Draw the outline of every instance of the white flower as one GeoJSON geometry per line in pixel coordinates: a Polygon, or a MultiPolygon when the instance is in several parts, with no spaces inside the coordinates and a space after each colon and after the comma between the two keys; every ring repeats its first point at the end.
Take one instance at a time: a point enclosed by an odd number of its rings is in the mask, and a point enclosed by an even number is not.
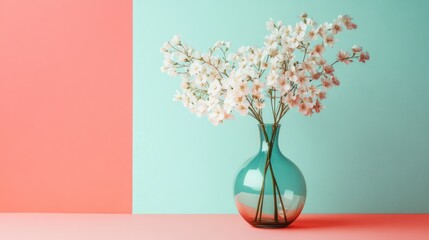
{"type": "Polygon", "coordinates": [[[288,71],[286,71],[285,75],[289,81],[296,83],[297,81],[297,75],[295,71],[295,67],[291,67],[288,71]]]}
{"type": "Polygon", "coordinates": [[[311,62],[307,60],[302,63],[302,68],[308,72],[310,73],[315,71],[314,66],[315,65],[311,62]]]}
{"type": "Polygon", "coordinates": [[[168,51],[170,47],[171,46],[167,43],[169,42],[165,42],[162,47],[161,46],[160,52],[164,54],[167,53],[168,53],[168,51]]]}
{"type": "Polygon", "coordinates": [[[284,26],[279,30],[280,38],[281,38],[280,41],[283,46],[287,45],[287,41],[286,41],[289,36],[290,38],[290,36],[292,32],[292,28],[289,24],[288,26],[284,26]]]}
{"type": "Polygon", "coordinates": [[[190,84],[189,80],[185,79],[182,79],[181,86],[182,89],[189,89],[190,88],[190,84]]]}
{"type": "Polygon", "coordinates": [[[307,36],[308,34],[309,39],[314,40],[318,39],[317,38],[317,33],[316,29],[312,29],[308,32],[307,36]]]}
{"type": "Polygon", "coordinates": [[[277,81],[279,76],[278,76],[277,72],[273,71],[272,71],[268,74],[267,79],[267,86],[273,87],[277,85],[277,81]]]}
{"type": "Polygon", "coordinates": [[[197,87],[201,89],[207,87],[207,77],[204,75],[196,75],[194,79],[195,85],[197,87]]]}
{"type": "Polygon", "coordinates": [[[202,69],[202,64],[197,61],[195,61],[190,65],[189,70],[189,74],[192,76],[198,74],[202,69]]]}
{"type": "Polygon", "coordinates": [[[259,109],[263,109],[265,107],[265,103],[262,101],[256,101],[256,108],[259,109]]]}
{"type": "Polygon", "coordinates": [[[230,78],[225,78],[227,77],[220,79],[220,82],[223,90],[226,90],[231,88],[232,84],[232,82],[230,78]]]}
{"type": "Polygon", "coordinates": [[[173,101],[182,101],[182,94],[178,91],[176,89],[176,93],[173,99],[173,101]]]}
{"type": "Polygon", "coordinates": [[[209,100],[207,102],[206,100],[206,105],[209,111],[213,110],[217,105],[218,107],[219,102],[219,98],[218,98],[214,96],[209,96],[209,100]]]}
{"type": "Polygon", "coordinates": [[[242,46],[238,49],[237,54],[237,55],[241,55],[240,56],[245,54],[249,49],[249,47],[242,46]]]}
{"type": "Polygon", "coordinates": [[[321,24],[318,28],[317,31],[320,37],[325,38],[327,33],[327,31],[330,27],[329,23],[323,23],[325,24],[321,24]]]}
{"type": "Polygon", "coordinates": [[[249,106],[250,106],[248,102],[243,102],[243,103],[236,106],[237,111],[242,115],[247,115],[249,111],[249,106]]]}
{"type": "Polygon", "coordinates": [[[206,53],[204,54],[202,54],[201,57],[204,62],[209,62],[210,64],[210,55],[206,53]]]}
{"type": "Polygon", "coordinates": [[[313,26],[317,25],[316,21],[315,23],[313,19],[309,18],[306,19],[306,24],[309,26],[313,26]]]}
{"type": "Polygon", "coordinates": [[[248,100],[246,98],[245,95],[241,95],[236,92],[234,92],[233,95],[234,99],[233,97],[234,105],[240,105],[246,103],[244,102],[248,100]]]}
{"type": "Polygon", "coordinates": [[[220,72],[231,71],[232,67],[228,62],[223,62],[223,61],[218,65],[218,69],[220,72]]]}
{"type": "Polygon", "coordinates": [[[279,82],[279,86],[278,87],[280,91],[281,95],[283,95],[288,92],[291,88],[291,86],[284,76],[280,78],[278,84],[279,82]]]}
{"type": "Polygon", "coordinates": [[[333,34],[337,34],[341,32],[342,31],[342,27],[341,27],[340,23],[334,23],[332,26],[331,31],[333,34]]]}
{"type": "Polygon", "coordinates": [[[261,92],[262,91],[264,87],[264,83],[262,81],[261,83],[259,79],[255,79],[252,84],[252,91],[259,92],[261,92]]]}
{"type": "Polygon", "coordinates": [[[224,107],[223,105],[224,110],[228,113],[230,113],[235,106],[236,104],[235,100],[235,96],[233,92],[228,92],[225,98],[224,103],[224,107]]]}
{"type": "Polygon", "coordinates": [[[177,70],[174,68],[168,68],[167,70],[167,74],[171,76],[177,76],[178,74],[177,70]]]}
{"type": "Polygon", "coordinates": [[[221,123],[222,123],[225,118],[225,114],[223,109],[222,109],[220,105],[216,105],[216,106],[213,110],[209,115],[209,120],[216,126],[221,123]]]}
{"type": "Polygon", "coordinates": [[[305,32],[299,32],[301,33],[297,34],[296,39],[298,42],[302,42],[304,40],[305,36],[305,32]]]}
{"type": "Polygon", "coordinates": [[[324,43],[329,46],[332,47],[333,47],[333,46],[336,41],[333,35],[327,35],[324,39],[324,43]]]}
{"type": "Polygon", "coordinates": [[[192,110],[192,107],[193,109],[195,103],[197,100],[196,98],[191,91],[187,90],[183,92],[182,98],[182,102],[184,106],[192,110]]]}
{"type": "Polygon", "coordinates": [[[301,72],[300,72],[297,77],[296,83],[297,81],[298,85],[307,85],[309,82],[309,80],[305,73],[301,72]]]}
{"type": "Polygon", "coordinates": [[[237,54],[233,53],[232,53],[228,55],[227,58],[228,61],[234,61],[232,62],[237,61],[237,54]]]}
{"type": "Polygon", "coordinates": [[[241,95],[246,95],[250,93],[250,90],[249,90],[247,82],[239,81],[241,82],[238,82],[235,88],[238,94],[241,95]]]}
{"type": "MultiPolygon", "coordinates": [[[[246,79],[247,78],[248,80],[252,79],[257,78],[257,73],[254,67],[251,67],[249,66],[244,69],[243,73],[246,79]]],[[[256,67],[256,64],[255,65],[256,67]]]]}
{"type": "Polygon", "coordinates": [[[192,53],[192,57],[196,59],[200,59],[201,57],[201,56],[200,52],[196,51],[195,51],[193,52],[192,53]]]}
{"type": "Polygon", "coordinates": [[[196,103],[193,109],[193,112],[198,116],[196,117],[200,117],[207,114],[208,107],[207,106],[205,101],[201,99],[199,99],[196,103]]]}
{"type": "Polygon", "coordinates": [[[219,81],[214,80],[216,81],[214,81],[209,84],[208,93],[209,95],[214,96],[218,95],[218,94],[221,90],[222,88],[219,82],[219,81]]]}
{"type": "Polygon", "coordinates": [[[274,29],[275,28],[275,24],[273,20],[273,19],[270,18],[266,23],[266,26],[267,30],[271,30],[270,31],[274,29]]]}
{"type": "Polygon", "coordinates": [[[217,48],[223,46],[224,42],[222,41],[218,41],[214,43],[216,44],[213,45],[213,48],[217,48]]]}
{"type": "Polygon", "coordinates": [[[295,31],[297,35],[301,34],[301,33],[306,31],[307,27],[307,25],[303,22],[299,22],[296,24],[295,31]]]}
{"type": "Polygon", "coordinates": [[[163,66],[167,68],[173,67],[174,63],[170,58],[165,58],[163,62],[163,66]]]}
{"type": "Polygon", "coordinates": [[[171,55],[170,55],[172,60],[175,60],[179,62],[186,62],[187,60],[187,55],[181,52],[173,52],[175,53],[171,53],[171,55]]]}
{"type": "Polygon", "coordinates": [[[229,41],[225,42],[224,43],[224,47],[225,45],[226,49],[229,49],[231,45],[231,42],[227,42],[229,41]]]}
{"type": "Polygon", "coordinates": [[[269,50],[267,51],[272,51],[277,48],[278,44],[276,39],[277,38],[271,35],[269,36],[265,39],[265,43],[264,43],[266,47],[269,50]]]}
{"type": "Polygon", "coordinates": [[[272,68],[274,68],[273,71],[276,67],[277,69],[277,65],[279,61],[279,58],[277,56],[279,55],[274,55],[276,56],[272,57],[269,61],[272,68]]]}
{"type": "Polygon", "coordinates": [[[174,35],[170,41],[170,42],[173,46],[175,45],[179,45],[181,43],[181,39],[180,35],[176,34],[178,35],[174,35]]]}
{"type": "Polygon", "coordinates": [[[286,37],[286,39],[287,47],[293,49],[299,46],[299,41],[296,35],[294,35],[290,37],[286,37]]]}

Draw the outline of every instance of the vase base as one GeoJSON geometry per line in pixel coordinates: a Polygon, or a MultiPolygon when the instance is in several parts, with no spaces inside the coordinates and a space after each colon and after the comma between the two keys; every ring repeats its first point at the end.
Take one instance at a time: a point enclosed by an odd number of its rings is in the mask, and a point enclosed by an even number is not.
{"type": "Polygon", "coordinates": [[[286,223],[284,222],[266,221],[256,221],[258,222],[253,221],[251,222],[247,222],[254,227],[258,228],[273,229],[281,228],[285,228],[289,226],[291,222],[286,223]]]}

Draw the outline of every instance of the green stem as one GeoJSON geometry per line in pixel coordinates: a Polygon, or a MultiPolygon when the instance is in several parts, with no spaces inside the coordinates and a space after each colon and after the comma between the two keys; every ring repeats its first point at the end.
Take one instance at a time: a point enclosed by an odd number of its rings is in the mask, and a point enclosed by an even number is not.
{"type": "Polygon", "coordinates": [[[284,204],[282,199],[282,195],[281,194],[276,180],[275,182],[276,188],[279,195],[280,202],[282,207],[284,218],[286,224],[287,222],[287,218],[285,209],[284,204]]]}
{"type": "Polygon", "coordinates": [[[273,190],[273,196],[274,206],[273,204],[274,210],[274,218],[275,222],[278,222],[278,212],[277,205],[276,186],[276,180],[274,176],[273,167],[272,169],[271,159],[273,144],[275,138],[276,130],[276,125],[273,125],[271,140],[270,144],[269,145],[269,166],[272,180],[273,190]]]}
{"type": "Polygon", "coordinates": [[[274,141],[276,136],[277,124],[276,122],[273,127],[271,139],[269,139],[264,125],[262,128],[265,140],[268,144],[268,150],[267,154],[266,161],[264,168],[263,180],[261,190],[258,201],[255,217],[255,221],[261,221],[263,209],[265,186],[265,182],[268,169],[269,168],[273,184],[274,212],[274,221],[278,223],[277,193],[282,207],[284,218],[285,223],[287,223],[286,211],[285,210],[284,205],[278,185],[276,180],[271,162],[272,153],[274,141]]]}
{"type": "MultiPolygon", "coordinates": [[[[258,219],[258,215],[260,215],[259,218],[260,221],[262,213],[263,207],[263,198],[264,194],[265,186],[266,173],[268,168],[269,160],[268,153],[267,155],[266,162],[265,162],[263,178],[261,190],[258,201],[255,218],[255,223],[258,219]]],[[[261,123],[264,136],[266,142],[268,142],[268,136],[265,127],[266,126],[262,124],[261,123]]]]}

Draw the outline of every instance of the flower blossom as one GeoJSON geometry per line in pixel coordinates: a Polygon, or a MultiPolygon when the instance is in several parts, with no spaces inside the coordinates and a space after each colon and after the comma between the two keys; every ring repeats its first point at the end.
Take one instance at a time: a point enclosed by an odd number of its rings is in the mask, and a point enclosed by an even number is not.
{"type": "Polygon", "coordinates": [[[331,47],[333,47],[333,46],[336,41],[337,40],[335,40],[333,35],[327,35],[325,39],[324,40],[325,44],[331,47]]]}
{"type": "Polygon", "coordinates": [[[181,43],[181,39],[180,35],[174,35],[171,40],[170,43],[173,45],[179,45],[181,43]]]}
{"type": "Polygon", "coordinates": [[[341,32],[342,30],[342,28],[340,24],[338,23],[334,23],[332,26],[331,32],[334,34],[337,34],[341,32]]]}
{"type": "Polygon", "coordinates": [[[362,51],[362,47],[358,47],[357,45],[354,45],[352,48],[353,53],[358,53],[362,51]]]}
{"type": "Polygon", "coordinates": [[[369,53],[367,52],[362,52],[359,57],[359,62],[365,63],[366,61],[370,59],[369,53]]]}
{"type": "Polygon", "coordinates": [[[353,60],[350,60],[349,56],[350,56],[349,52],[345,52],[341,50],[340,50],[338,54],[337,55],[337,60],[340,62],[342,62],[346,64],[350,64],[352,61],[353,60]]]}
{"type": "Polygon", "coordinates": [[[342,16],[340,16],[341,21],[342,21],[348,30],[356,29],[357,27],[357,25],[353,23],[352,22],[352,18],[350,16],[346,15],[342,16]]]}

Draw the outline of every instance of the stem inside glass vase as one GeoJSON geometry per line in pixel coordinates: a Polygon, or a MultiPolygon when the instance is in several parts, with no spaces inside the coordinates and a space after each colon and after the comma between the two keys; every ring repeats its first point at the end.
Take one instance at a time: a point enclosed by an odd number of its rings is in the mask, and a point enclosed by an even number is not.
{"type": "Polygon", "coordinates": [[[267,152],[263,174],[263,178],[261,190],[259,195],[257,207],[255,217],[254,219],[255,223],[262,223],[262,215],[264,204],[265,192],[265,188],[268,169],[270,173],[272,182],[274,217],[274,223],[287,223],[286,211],[284,205],[281,193],[278,186],[271,162],[271,159],[273,148],[278,146],[274,144],[277,137],[278,130],[281,126],[278,124],[260,124],[260,128],[263,134],[263,139],[267,145],[267,152]],[[279,218],[278,202],[280,202],[283,218],[280,222],[279,218]],[[271,135],[270,137],[267,131],[267,128],[271,128],[271,135]]]}

